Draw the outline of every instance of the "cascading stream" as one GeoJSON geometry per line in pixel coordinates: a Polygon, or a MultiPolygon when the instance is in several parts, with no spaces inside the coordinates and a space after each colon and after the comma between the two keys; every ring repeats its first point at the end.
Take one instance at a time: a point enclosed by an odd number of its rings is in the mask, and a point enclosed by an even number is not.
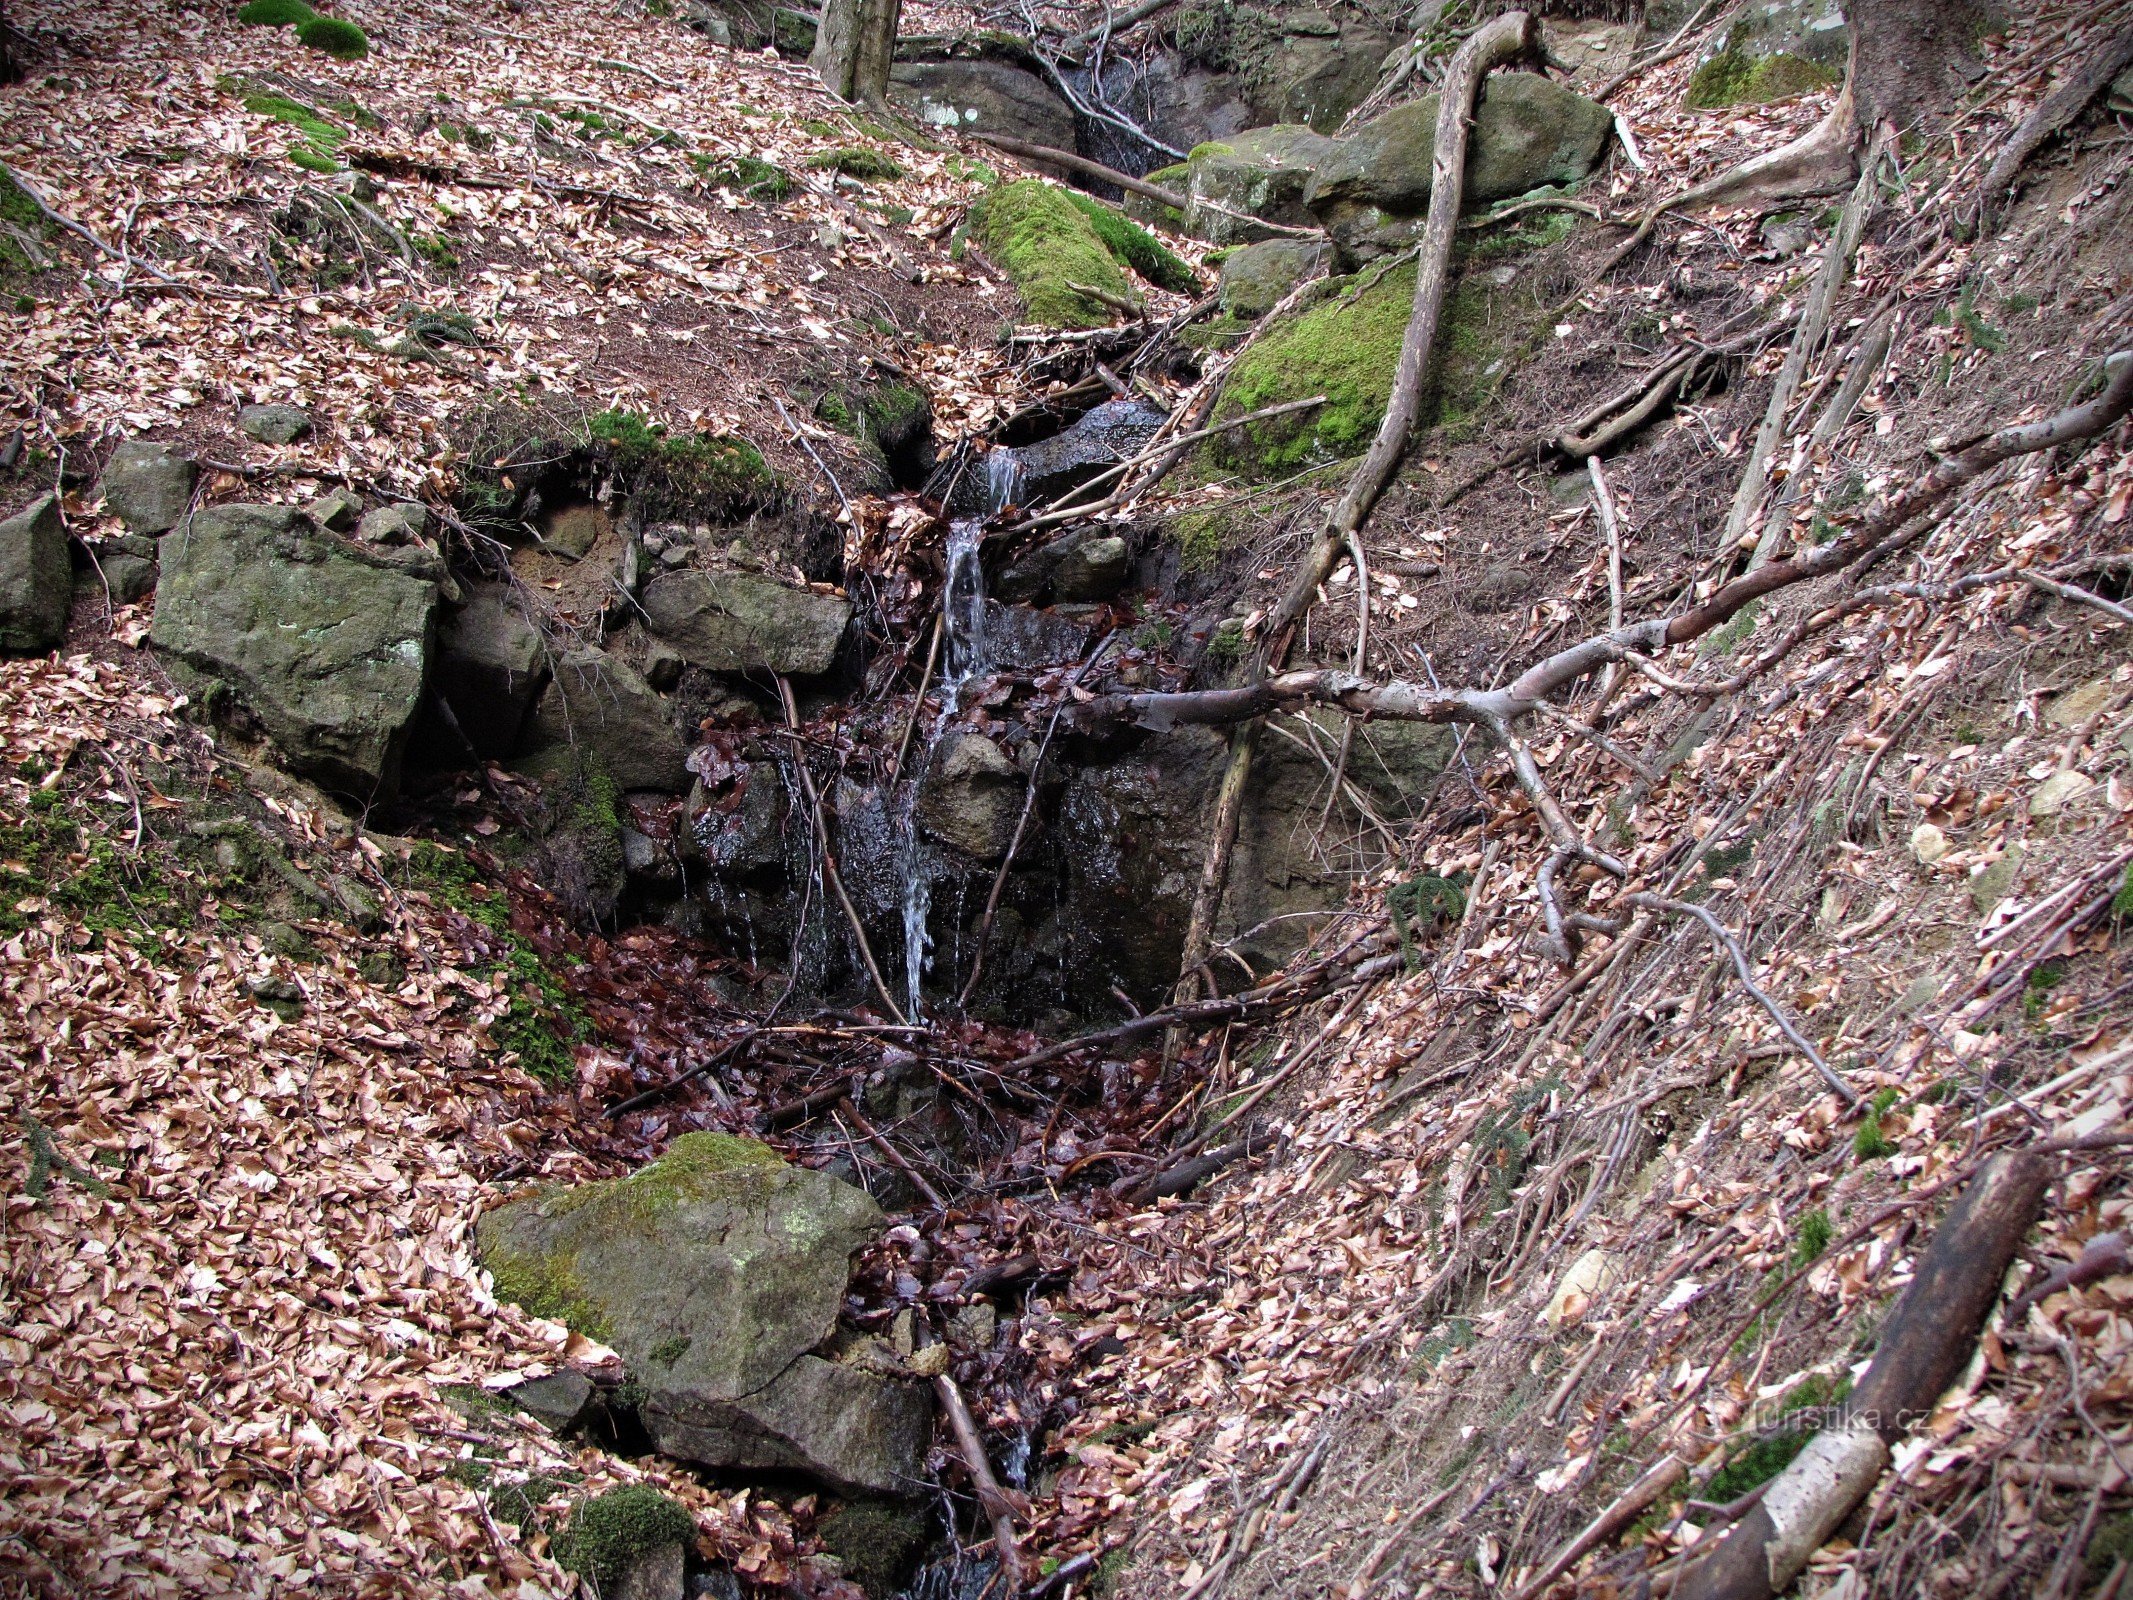
{"type": "Polygon", "coordinates": [[[921,983],[933,945],[927,929],[932,887],[922,860],[915,815],[918,789],[942,735],[960,709],[961,690],[988,665],[985,635],[986,592],[981,559],[982,538],[987,521],[1015,502],[1024,477],[1014,450],[998,446],[983,457],[986,515],[952,521],[945,549],[939,710],[920,753],[902,777],[904,792],[898,810],[907,1016],[915,1020],[922,1014],[921,983]]]}

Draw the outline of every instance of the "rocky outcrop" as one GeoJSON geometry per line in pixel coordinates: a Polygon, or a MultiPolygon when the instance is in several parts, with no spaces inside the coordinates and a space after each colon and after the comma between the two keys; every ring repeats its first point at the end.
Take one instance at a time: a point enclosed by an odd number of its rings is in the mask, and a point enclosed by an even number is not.
{"type": "Polygon", "coordinates": [[[106,511],[119,517],[129,531],[152,535],[164,533],[175,526],[188,512],[198,475],[197,465],[156,441],[130,440],[118,444],[98,483],[106,511]]]}
{"type": "MultiPolygon", "coordinates": [[[[1431,95],[1384,112],[1341,140],[1318,162],[1305,203],[1333,236],[1344,260],[1351,263],[1399,249],[1418,237],[1429,199],[1439,96],[1431,95]]],[[[1594,169],[1612,132],[1613,118],[1607,108],[1531,73],[1496,73],[1485,80],[1471,137],[1462,199],[1469,206],[1485,205],[1541,187],[1579,182],[1594,169]]]]}
{"type": "Polygon", "coordinates": [[[483,759],[508,759],[520,750],[527,719],[548,680],[547,650],[518,593],[506,584],[471,585],[464,605],[446,615],[440,626],[433,684],[465,741],[483,759]]]}
{"type": "MultiPolygon", "coordinates": [[[[1180,728],[1071,771],[1057,819],[1067,871],[1066,899],[1076,925],[1069,930],[1075,984],[1092,1000],[1113,982],[1137,997],[1157,998],[1175,981],[1182,940],[1206,847],[1207,810],[1225,761],[1226,739],[1209,729],[1180,728]]],[[[1283,738],[1260,735],[1217,936],[1229,940],[1256,929],[1237,949],[1259,971],[1277,966],[1306,939],[1318,918],[1340,903],[1353,866],[1322,850],[1319,820],[1325,809],[1326,766],[1318,757],[1283,738]]],[[[1350,755],[1349,778],[1388,819],[1410,815],[1448,759],[1452,738],[1443,728],[1378,722],[1359,732],[1350,755]]],[[[1327,760],[1340,741],[1336,717],[1315,717],[1327,760]]]]}
{"type": "Polygon", "coordinates": [[[832,1338],[854,1253],[886,1226],[879,1208],[861,1191],[824,1174],[789,1166],[764,1145],[726,1135],[694,1132],[675,1140],[661,1159],[624,1178],[548,1192],[508,1203],[481,1219],[477,1251],[500,1296],[613,1346],[645,1395],[639,1414],[661,1452],[717,1469],[803,1471],[844,1492],[905,1493],[921,1481],[931,1401],[923,1386],[816,1354],[832,1338]]]}
{"type": "Polygon", "coordinates": [[[916,816],[921,827],[931,837],[981,861],[994,861],[1005,853],[1024,803],[1025,783],[1013,760],[990,738],[974,733],[957,736],[941,744],[920,782],[916,816]]]}
{"type": "Polygon", "coordinates": [[[323,532],[292,507],[226,506],[198,513],[162,540],[152,641],[159,650],[224,685],[271,738],[292,768],[332,788],[367,800],[394,792],[410,727],[421,704],[433,639],[438,592],[435,580],[402,569],[323,532]]]}
{"type": "Polygon", "coordinates": [[[554,661],[553,674],[534,711],[530,741],[536,749],[573,748],[621,789],[651,790],[671,794],[681,794],[689,785],[683,740],[667,704],[636,669],[612,654],[590,648],[564,653],[554,661]]]}
{"type": "Polygon", "coordinates": [[[72,581],[66,536],[56,495],[47,494],[17,515],[0,522],[0,652],[43,652],[56,646],[64,636],[72,592],[72,581]]]}
{"type": "Polygon", "coordinates": [[[995,134],[1070,152],[1075,149],[1075,118],[1067,102],[1034,72],[1008,62],[988,59],[898,63],[891,72],[891,97],[931,127],[969,134],[995,134]]]}
{"type": "Polygon", "coordinates": [[[850,617],[850,603],[844,597],[796,587],[768,576],[738,568],[717,568],[709,570],[669,572],[653,577],[644,589],[642,604],[650,631],[672,645],[689,664],[715,671],[761,671],[790,676],[822,674],[832,666],[850,617]]]}

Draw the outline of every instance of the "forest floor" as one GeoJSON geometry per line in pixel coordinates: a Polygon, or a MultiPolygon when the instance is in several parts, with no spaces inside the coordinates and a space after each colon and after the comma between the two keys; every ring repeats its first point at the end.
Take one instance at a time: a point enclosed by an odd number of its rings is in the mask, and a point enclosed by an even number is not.
{"type": "MultiPolygon", "coordinates": [[[[1623,674],[1602,742],[1549,723],[1532,752],[1572,821],[1628,863],[1623,882],[1581,884],[1593,913],[1642,888],[1704,907],[1746,947],[1767,1007],[1689,915],[1589,938],[1566,974],[1540,939],[1544,827],[1503,761],[1475,745],[1333,938],[1377,939],[1405,964],[1271,1025],[1217,1029],[1175,1087],[1146,1070],[1111,1112],[1121,1141],[1161,1125],[1262,1136],[1260,1152],[1199,1195],[1134,1208],[1082,1177],[1106,1130],[1012,1122],[1055,1187],[895,1230],[866,1279],[947,1302],[982,1264],[1028,1259],[1014,1342],[960,1375],[996,1445],[1036,1433],[1025,1532],[1033,1558],[1134,1596],[1543,1593],[1551,1554],[1671,1456],[1686,1474],[1569,1565],[1588,1594],[1654,1593],[1721,1508],[1768,1479],[1850,1381],[1952,1188],[1997,1149],[2124,1130],[2133,1083],[2124,920],[2133,913],[2133,661],[2121,599],[2133,466],[2118,432],[2085,450],[2018,459],[1967,492],[1855,610],[1814,584],[1657,663],[1671,680],[1748,680],[1704,696],[1623,674]],[[1461,886],[1449,914],[1391,933],[1386,893],[1432,878],[1461,886]],[[1962,574],[2049,568],[2108,597],[2077,605],[2015,577],[1950,592],[1962,574]],[[1839,1098],[1780,1031],[1800,1026],[1860,1102],[1839,1098]]],[[[656,929],[591,939],[480,856],[503,808],[479,780],[409,839],[349,819],[194,721],[142,645],[145,615],[86,596],[54,658],[0,662],[0,1108],[0,1586],[28,1593],[568,1594],[543,1509],[615,1482],[655,1481],[696,1517],[702,1550],[762,1589],[848,1594],[810,1537],[816,1506],[555,1437],[482,1401],[484,1391],[602,1352],[493,1298],[470,1252],[472,1222],[501,1186],[618,1171],[687,1126],[740,1125],[802,1083],[770,1072],[613,1125],[597,1112],[733,1026],[714,957],[656,929]],[[587,1023],[562,1091],[524,1069],[527,986],[587,1023]]],[[[915,148],[827,100],[801,65],[730,52],[597,0],[520,13],[479,0],[422,21],[382,19],[371,61],[341,66],[203,10],[51,9],[71,53],[8,101],[0,160],[110,247],[37,277],[13,313],[0,400],[52,468],[148,430],[229,465],[205,492],[300,499],[333,482],[441,496],[452,419],[483,395],[529,384],[746,437],[795,482],[859,468],[807,396],[877,366],[925,387],[944,435],[983,429],[1026,393],[998,335],[1012,292],[947,240],[979,181],[969,152],[915,148]],[[333,150],[377,152],[379,213],[436,246],[308,285],[264,261],[261,225],[304,181],[285,149],[324,136],[247,108],[285,75],[356,107],[333,150]],[[319,439],[277,451],[228,429],[237,402],[310,407],[319,439]],[[764,206],[713,174],[744,155],[797,175],[798,192],[764,206]],[[905,172],[843,187],[812,159],[863,147],[905,172]]],[[[2129,161],[2113,122],[2049,151],[2029,195],[1980,238],[1958,226],[1976,172],[2104,8],[2042,6],[1999,42],[1955,139],[1883,193],[1788,435],[1780,537],[1805,547],[1985,428],[2054,410],[2128,342],[2129,161]],[[1888,318],[1897,332],[1831,437],[1795,444],[1888,318]]],[[[1371,528],[1370,667],[1485,682],[1607,622],[1609,549],[1596,503],[1520,466],[1441,506],[1502,440],[1556,426],[1666,350],[1807,293],[1831,218],[1786,249],[1745,209],[1673,224],[1602,284],[1586,281],[1617,234],[1589,228],[1517,265],[1536,306],[1576,293],[1473,438],[1430,437],[1371,528]]],[[[2091,1594],[2133,1550],[2133,1273],[2046,1296],[1986,1334],[1977,1360],[1802,1584],[1815,1594],[2091,1594]]],[[[1607,463],[1631,619],[1706,588],[1731,559],[1717,534],[1787,342],[1779,335],[1607,463]]],[[[1646,167],[1615,163],[1605,200],[1624,212],[1807,128],[1826,97],[1724,115],[1681,111],[1685,57],[1615,95],[1646,167]]],[[[2019,1282],[2030,1286],[2133,1211],[2121,1153],[2064,1157],[2019,1282]]],[[[1266,504],[1240,571],[1271,597],[1325,481],[1266,495],[1213,480],[1179,486],[1180,507],[1266,504]]],[[[1331,586],[1315,648],[1339,660],[1354,646],[1352,578],[1331,586]]],[[[969,1030],[956,1051],[998,1068],[1035,1040],[969,1030]]]]}

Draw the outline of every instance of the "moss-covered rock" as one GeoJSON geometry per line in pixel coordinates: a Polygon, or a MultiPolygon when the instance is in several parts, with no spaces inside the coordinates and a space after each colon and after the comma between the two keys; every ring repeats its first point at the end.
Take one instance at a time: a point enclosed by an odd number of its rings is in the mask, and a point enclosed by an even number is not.
{"type": "Polygon", "coordinates": [[[1849,32],[1838,0],[1746,0],[1721,36],[1703,55],[1692,74],[1686,98],[1690,107],[1707,109],[1780,100],[1842,81],[1849,49],[1849,32]]]}
{"type": "MultiPolygon", "coordinates": [[[[1212,457],[1225,468],[1266,479],[1358,454],[1367,447],[1383,417],[1415,290],[1416,268],[1410,263],[1390,271],[1374,270],[1330,282],[1316,301],[1268,330],[1233,366],[1215,421],[1322,394],[1323,406],[1234,429],[1210,442],[1212,457]]],[[[1469,278],[1447,296],[1417,425],[1460,423],[1473,413],[1506,371],[1512,331],[1487,280],[1469,278]]]]}
{"type": "Polygon", "coordinates": [[[921,1509],[895,1502],[860,1501],[845,1505],[822,1520],[815,1531],[824,1547],[842,1563],[846,1575],[859,1584],[873,1600],[888,1600],[910,1576],[930,1536],[929,1521],[921,1509]]]}
{"type": "Polygon", "coordinates": [[[1196,146],[1188,156],[1187,189],[1190,199],[1184,222],[1186,232],[1219,245],[1268,237],[1271,230],[1255,227],[1253,218],[1293,226],[1312,221],[1304,205],[1318,167],[1335,153],[1336,142],[1303,125],[1281,124],[1241,132],[1223,141],[1196,146]]]}
{"type": "Polygon", "coordinates": [[[65,634],[72,584],[67,539],[56,496],[48,494],[14,517],[0,522],[0,652],[43,652],[58,644],[65,634]]]}
{"type": "Polygon", "coordinates": [[[339,18],[315,16],[297,26],[297,38],[306,47],[320,51],[342,61],[352,61],[364,58],[370,52],[367,36],[358,25],[339,18]]]}
{"type": "MultiPolygon", "coordinates": [[[[1388,110],[1345,137],[1319,162],[1306,200],[1311,213],[1333,236],[1345,263],[1351,264],[1403,247],[1419,234],[1433,182],[1434,138],[1440,97],[1433,95],[1388,110]]],[[[1545,187],[1577,183],[1593,171],[1611,135],[1613,120],[1608,108],[1531,73],[1498,73],[1486,79],[1471,134],[1462,198],[1469,208],[1545,187]]]]}
{"type": "Polygon", "coordinates": [[[827,1175],[789,1166],[765,1145],[723,1134],[692,1133],[675,1140],[661,1159],[626,1177],[538,1194],[494,1210],[481,1220],[476,1247],[500,1294],[613,1345],[646,1395],[638,1412],[661,1451],[718,1468],[806,1471],[841,1488],[897,1493],[921,1471],[930,1411],[924,1390],[813,1355],[833,1329],[845,1290],[851,1253],[881,1231],[885,1219],[866,1194],[827,1175]]]}
{"type": "Polygon", "coordinates": [[[1318,240],[1279,239],[1259,242],[1230,252],[1222,264],[1219,292],[1221,310],[1228,315],[1252,320],[1264,315],[1300,283],[1317,270],[1324,255],[1324,245],[1318,240]]]}
{"type": "Polygon", "coordinates": [[[1089,219],[1060,188],[1034,178],[996,185],[972,209],[972,233],[988,257],[1011,279],[1024,300],[1029,322],[1044,327],[1083,328],[1102,326],[1114,320],[1115,308],[1085,290],[1094,289],[1123,301],[1133,296],[1118,263],[1089,219]]]}
{"type": "Polygon", "coordinates": [[[295,26],[311,20],[316,14],[304,0],[251,0],[237,12],[237,21],[245,26],[274,27],[295,26]]]}
{"type": "Polygon", "coordinates": [[[604,1591],[621,1583],[637,1564],[669,1547],[688,1547],[696,1538],[695,1522],[681,1505],[648,1484],[628,1484],[580,1503],[553,1543],[554,1555],[565,1568],[604,1591]]]}
{"type": "Polygon", "coordinates": [[[1192,267],[1153,235],[1110,205],[1078,191],[1069,190],[1066,197],[1086,216],[1111,254],[1149,284],[1174,293],[1192,293],[1199,287],[1192,267]]]}
{"type": "MultiPolygon", "coordinates": [[[[1162,227],[1184,233],[1186,220],[1184,210],[1136,193],[1129,193],[1123,199],[1122,208],[1127,216],[1141,223],[1162,227]]],[[[1184,196],[1189,190],[1190,162],[1179,162],[1151,171],[1146,177],[1147,183],[1184,196]]]]}

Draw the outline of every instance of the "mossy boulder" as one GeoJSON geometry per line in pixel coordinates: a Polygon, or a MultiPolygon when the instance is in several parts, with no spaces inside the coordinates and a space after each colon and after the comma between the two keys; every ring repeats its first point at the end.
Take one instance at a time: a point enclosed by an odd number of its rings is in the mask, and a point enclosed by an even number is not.
{"type": "Polygon", "coordinates": [[[1223,141],[1197,146],[1188,157],[1186,231],[1209,242],[1223,244],[1271,237],[1272,230],[1254,226],[1254,218],[1287,225],[1304,225],[1312,220],[1304,205],[1318,167],[1333,155],[1337,142],[1301,124],[1279,124],[1239,133],[1223,141]]]}
{"type": "MultiPolygon", "coordinates": [[[[1306,200],[1311,214],[1327,227],[1348,264],[1403,247],[1419,234],[1433,182],[1434,137],[1440,99],[1435,94],[1385,111],[1340,141],[1318,165],[1306,200]]],[[[1613,114],[1604,106],[1532,73],[1498,73],[1486,78],[1470,139],[1462,200],[1467,207],[1482,206],[1545,186],[1574,184],[1593,172],[1612,132],[1613,114]]]]}
{"type": "MultiPolygon", "coordinates": [[[[1383,418],[1412,306],[1417,270],[1412,262],[1387,271],[1382,266],[1327,283],[1314,302],[1269,328],[1234,365],[1214,420],[1220,421],[1290,401],[1325,395],[1323,406],[1247,425],[1216,437],[1207,447],[1217,464],[1250,477],[1271,478],[1357,455],[1367,448],[1383,418]]],[[[1456,285],[1443,308],[1417,425],[1458,424],[1473,415],[1508,370],[1520,329],[1494,284],[1472,276],[1456,285]]]]}
{"type": "Polygon", "coordinates": [[[293,507],[224,506],[196,514],[162,540],[152,641],[157,650],[225,685],[268,734],[292,768],[340,792],[367,799],[387,797],[397,788],[402,755],[425,689],[439,599],[435,580],[328,534],[293,507]]]}
{"type": "Polygon", "coordinates": [[[971,234],[990,260],[1006,274],[1022,297],[1030,324],[1056,328],[1100,327],[1115,320],[1116,310],[1102,296],[1129,303],[1135,298],[1119,264],[1092,224],[1062,189],[1038,179],[1024,179],[995,186],[971,208],[971,234]]]}
{"type": "Polygon", "coordinates": [[[1318,269],[1326,251],[1321,241],[1302,239],[1274,239],[1252,244],[1231,252],[1223,262],[1218,293],[1221,311],[1231,316],[1253,320],[1264,315],[1297,286],[1318,269]]]}
{"type": "Polygon", "coordinates": [[[821,1521],[816,1530],[823,1547],[841,1562],[846,1576],[861,1586],[872,1600],[888,1600],[910,1577],[931,1535],[929,1520],[922,1510],[896,1502],[858,1501],[839,1508],[821,1521]]]}
{"type": "Polygon", "coordinates": [[[549,1191],[508,1203],[481,1219],[476,1246],[500,1296],[614,1346],[646,1394],[639,1414],[662,1452],[717,1468],[801,1471],[846,1490],[894,1494],[915,1487],[921,1473],[931,1410],[925,1390],[813,1354],[832,1334],[848,1280],[850,1256],[886,1225],[877,1205],[860,1190],[821,1173],[794,1167],[757,1142],[714,1132],[678,1137],[659,1160],[623,1178],[549,1191]]]}
{"type": "Polygon", "coordinates": [[[721,672],[763,671],[783,675],[818,675],[830,670],[850,619],[851,603],[841,596],[803,588],[738,566],[662,573],[648,582],[642,600],[647,627],[692,665],[721,672]]]}
{"type": "Polygon", "coordinates": [[[297,25],[297,38],[301,44],[342,61],[360,60],[369,54],[369,40],[360,26],[340,18],[315,16],[297,25]]]}
{"type": "Polygon", "coordinates": [[[56,495],[47,494],[17,515],[0,522],[0,652],[44,652],[56,646],[64,636],[73,586],[66,535],[56,495]]]}
{"type": "MultiPolygon", "coordinates": [[[[1186,232],[1186,218],[1183,210],[1137,193],[1127,193],[1121,203],[1124,213],[1132,220],[1178,232],[1186,232]]],[[[1188,161],[1175,163],[1152,171],[1145,176],[1148,183],[1183,196],[1188,194],[1191,168],[1188,161]]]]}
{"type": "Polygon", "coordinates": [[[695,1522],[681,1505],[648,1484],[626,1484],[578,1504],[554,1542],[553,1553],[566,1570],[591,1582],[604,1597],[650,1600],[665,1589],[681,1593],[685,1554],[696,1538],[695,1522]],[[670,1569],[671,1585],[654,1581],[670,1569]]]}
{"type": "Polygon", "coordinates": [[[1686,102],[1693,109],[1716,109],[1734,105],[1770,103],[1842,82],[1849,46],[1849,33],[1841,8],[1832,0],[1751,0],[1699,61],[1689,81],[1686,102]]]}

